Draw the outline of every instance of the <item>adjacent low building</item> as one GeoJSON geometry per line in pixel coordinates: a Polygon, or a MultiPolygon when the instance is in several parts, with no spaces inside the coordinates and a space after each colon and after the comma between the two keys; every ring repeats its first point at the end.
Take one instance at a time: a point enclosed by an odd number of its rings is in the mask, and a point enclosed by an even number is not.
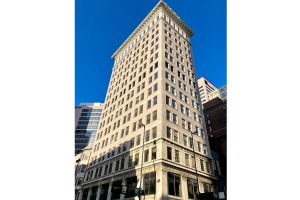
{"type": "Polygon", "coordinates": [[[215,175],[218,177],[217,186],[218,184],[218,190],[222,192],[226,193],[226,187],[227,151],[227,102],[225,99],[224,101],[218,97],[216,97],[203,105],[204,111],[205,120],[207,131],[209,138],[209,142],[212,154],[214,168],[216,171],[215,175]]]}

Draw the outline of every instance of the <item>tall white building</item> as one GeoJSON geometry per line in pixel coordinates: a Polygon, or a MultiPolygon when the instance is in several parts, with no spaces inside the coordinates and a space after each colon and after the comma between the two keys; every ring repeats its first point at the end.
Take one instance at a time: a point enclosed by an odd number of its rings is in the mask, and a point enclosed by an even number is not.
{"type": "Polygon", "coordinates": [[[164,1],[158,3],[112,56],[114,64],[100,124],[81,188],[76,195],[76,199],[85,200],[138,199],[134,194],[135,189],[141,187],[144,191],[145,199],[194,199],[196,191],[200,188],[201,193],[214,191],[213,182],[216,178],[213,174],[211,154],[207,138],[195,73],[190,38],[193,34],[191,30],[164,1]],[[120,194],[123,184],[126,188],[126,194],[120,194]],[[195,147],[195,161],[194,163],[193,143],[195,147]],[[196,177],[195,165],[199,176],[196,177]],[[197,182],[198,177],[199,187],[197,182]]]}

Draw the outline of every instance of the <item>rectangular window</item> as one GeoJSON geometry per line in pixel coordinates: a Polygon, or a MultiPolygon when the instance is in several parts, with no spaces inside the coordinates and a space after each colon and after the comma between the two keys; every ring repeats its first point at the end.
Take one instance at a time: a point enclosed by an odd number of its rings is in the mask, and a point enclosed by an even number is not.
{"type": "Polygon", "coordinates": [[[189,142],[190,148],[193,148],[193,140],[190,136],[189,138],[189,142]]]}
{"type": "Polygon", "coordinates": [[[135,155],[135,159],[134,164],[135,166],[139,164],[139,153],[136,153],[135,155]]]}
{"type": "Polygon", "coordinates": [[[171,121],[171,115],[170,111],[166,110],[166,116],[168,121],[171,121]]]}
{"type": "Polygon", "coordinates": [[[173,122],[174,124],[178,124],[178,119],[176,114],[173,114],[173,122]]]}
{"type": "Polygon", "coordinates": [[[128,163],[128,168],[132,167],[133,165],[133,156],[129,156],[128,163]]]}
{"type": "Polygon", "coordinates": [[[152,153],[151,160],[155,160],[156,158],[156,150],[157,152],[156,147],[152,147],[152,153]]]}
{"type": "Polygon", "coordinates": [[[167,138],[171,139],[171,128],[169,127],[167,127],[167,138]]]}
{"type": "Polygon", "coordinates": [[[148,114],[146,117],[146,124],[149,124],[151,120],[151,114],[148,114]]]}
{"type": "Polygon", "coordinates": [[[149,149],[148,149],[144,151],[144,162],[148,162],[149,158],[149,149]]]}
{"type": "Polygon", "coordinates": [[[198,191],[197,180],[188,178],[187,180],[188,196],[189,199],[194,199],[196,198],[196,194],[198,191]]]}
{"type": "Polygon", "coordinates": [[[115,171],[116,173],[119,169],[119,161],[120,163],[119,159],[117,162],[116,160],[115,171]]]}
{"type": "Polygon", "coordinates": [[[177,142],[179,141],[179,135],[178,131],[174,130],[173,129],[174,141],[177,142]]]}
{"type": "Polygon", "coordinates": [[[153,119],[153,121],[157,120],[157,111],[154,111],[152,115],[153,119]]]}
{"type": "Polygon", "coordinates": [[[130,141],[130,148],[133,148],[134,146],[134,139],[133,137],[130,141]]]}
{"type": "Polygon", "coordinates": [[[202,143],[198,142],[198,151],[201,152],[201,144],[202,143]]]}
{"type": "Polygon", "coordinates": [[[172,160],[172,148],[171,147],[167,147],[167,159],[172,160]]]}
{"type": "Polygon", "coordinates": [[[151,106],[151,100],[148,100],[147,103],[147,108],[148,110],[151,106]]]}
{"type": "Polygon", "coordinates": [[[158,90],[158,84],[156,83],[153,88],[154,88],[154,92],[158,90]]]}
{"type": "Polygon", "coordinates": [[[143,187],[145,195],[151,195],[155,194],[156,188],[156,172],[152,172],[150,173],[144,174],[144,189],[143,187]]]}
{"type": "Polygon", "coordinates": [[[181,188],[180,175],[175,174],[168,172],[168,194],[171,195],[180,197],[181,196],[180,192],[181,188]]]}
{"type": "Polygon", "coordinates": [[[153,127],[152,130],[152,139],[155,139],[157,136],[157,127],[153,127]]]}
{"type": "Polygon", "coordinates": [[[137,146],[140,145],[141,136],[139,134],[136,139],[136,144],[137,146]]]}
{"type": "Polygon", "coordinates": [[[134,197],[135,195],[135,190],[137,187],[137,177],[135,176],[133,177],[127,178],[126,180],[127,184],[127,188],[125,198],[127,198],[134,197]]]}
{"type": "Polygon", "coordinates": [[[185,162],[186,166],[189,166],[190,163],[189,158],[189,154],[185,154],[185,162]]]}
{"type": "Polygon", "coordinates": [[[156,95],[153,99],[153,105],[156,105],[157,103],[157,97],[156,95]]]}
{"type": "Polygon", "coordinates": [[[147,130],[145,134],[145,142],[148,142],[150,139],[150,130],[147,130]]]}
{"type": "Polygon", "coordinates": [[[179,150],[176,150],[175,148],[175,162],[180,162],[179,159],[179,150]]]}
{"type": "Polygon", "coordinates": [[[183,138],[184,146],[187,146],[187,136],[185,135],[183,135],[183,138]]]}
{"type": "Polygon", "coordinates": [[[207,173],[209,173],[210,175],[211,171],[211,167],[209,162],[206,162],[206,165],[207,173]]]}
{"type": "Polygon", "coordinates": [[[200,159],[200,165],[201,171],[204,171],[204,162],[203,164],[204,161],[200,159]]]}
{"type": "Polygon", "coordinates": [[[112,163],[109,164],[109,169],[108,173],[111,173],[112,171],[112,163]]]}

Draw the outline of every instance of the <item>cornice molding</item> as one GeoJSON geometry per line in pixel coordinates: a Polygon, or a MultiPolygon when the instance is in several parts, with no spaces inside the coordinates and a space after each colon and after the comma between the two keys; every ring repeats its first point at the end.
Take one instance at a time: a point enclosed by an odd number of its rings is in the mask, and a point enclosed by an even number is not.
{"type": "Polygon", "coordinates": [[[111,57],[114,61],[116,57],[126,46],[136,35],[148,22],[155,13],[161,9],[166,12],[168,16],[172,18],[187,34],[190,38],[193,34],[192,30],[188,27],[174,11],[163,1],[159,1],[156,5],[151,11],[143,20],[138,26],[130,35],[121,45],[115,52],[111,57]]]}

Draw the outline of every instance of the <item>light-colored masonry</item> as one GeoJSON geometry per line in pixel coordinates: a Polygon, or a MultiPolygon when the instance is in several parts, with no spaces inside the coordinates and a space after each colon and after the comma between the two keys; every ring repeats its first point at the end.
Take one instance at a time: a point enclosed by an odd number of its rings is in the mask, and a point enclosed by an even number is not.
{"type": "Polygon", "coordinates": [[[190,39],[192,32],[168,5],[161,0],[113,55],[115,61],[100,123],[85,173],[83,182],[76,192],[76,199],[83,200],[138,199],[134,194],[134,189],[141,186],[144,191],[143,199],[192,199],[197,189],[195,166],[197,167],[200,186],[200,192],[206,192],[213,191],[214,178],[209,145],[205,127],[195,73],[190,39]],[[126,188],[126,194],[118,194],[122,188],[126,188]],[[195,148],[196,164],[193,155],[193,143],[195,148]],[[197,132],[193,137],[193,142],[191,132],[197,132]],[[141,164],[143,177],[141,180],[141,164]],[[142,151],[144,141],[144,154],[142,151]]]}

